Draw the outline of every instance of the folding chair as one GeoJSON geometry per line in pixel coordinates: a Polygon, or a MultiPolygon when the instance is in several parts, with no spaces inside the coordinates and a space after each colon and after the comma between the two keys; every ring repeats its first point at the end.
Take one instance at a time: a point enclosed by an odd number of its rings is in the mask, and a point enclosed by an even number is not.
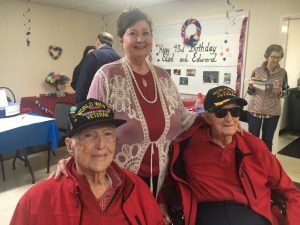
{"type": "MultiPolygon", "coordinates": [[[[59,102],[57,103],[56,103],[53,114],[54,119],[56,120],[56,124],[59,131],[60,136],[59,145],[60,147],[65,145],[64,144],[63,141],[67,134],[68,126],[68,116],[70,108],[74,105],[67,103],[59,102]]],[[[50,167],[50,147],[48,150],[48,151],[47,173],[49,173],[50,167]]],[[[55,155],[54,151],[53,154],[55,155]]]]}

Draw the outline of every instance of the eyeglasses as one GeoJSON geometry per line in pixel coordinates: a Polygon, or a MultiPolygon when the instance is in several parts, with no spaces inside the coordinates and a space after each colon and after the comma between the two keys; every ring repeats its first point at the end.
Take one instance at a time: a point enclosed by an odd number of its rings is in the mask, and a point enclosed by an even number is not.
{"type": "Polygon", "coordinates": [[[241,115],[242,111],[243,111],[241,107],[238,106],[236,107],[226,109],[224,108],[219,108],[211,110],[208,112],[214,113],[217,118],[224,118],[227,114],[229,111],[232,117],[239,117],[241,115]]]}

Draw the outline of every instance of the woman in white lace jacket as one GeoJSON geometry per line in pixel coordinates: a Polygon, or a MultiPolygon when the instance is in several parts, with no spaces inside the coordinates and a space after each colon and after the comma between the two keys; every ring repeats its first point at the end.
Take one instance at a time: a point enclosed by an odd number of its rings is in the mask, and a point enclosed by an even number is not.
{"type": "Polygon", "coordinates": [[[159,190],[164,178],[168,161],[168,151],[170,142],[180,133],[191,125],[194,121],[195,115],[188,112],[184,109],[175,85],[170,78],[166,71],[149,63],[147,64],[153,80],[156,86],[151,92],[157,92],[157,98],[155,103],[149,103],[140,98],[140,94],[132,77],[131,70],[125,57],[122,59],[104,66],[97,72],[94,78],[89,91],[88,98],[95,98],[105,102],[114,110],[115,118],[128,120],[126,124],[118,130],[117,138],[118,136],[117,150],[115,160],[121,167],[126,168],[138,174],[152,187],[151,177],[154,177],[154,184],[157,182],[155,177],[158,176],[158,189],[154,187],[154,191],[159,190]],[[147,112],[143,111],[143,105],[148,104],[148,107],[147,112]]]}
{"type": "Polygon", "coordinates": [[[136,173],[148,184],[150,188],[155,194],[159,191],[164,179],[167,168],[169,144],[175,137],[190,126],[194,121],[196,115],[188,111],[184,108],[176,87],[169,75],[164,69],[154,66],[147,60],[152,48],[152,24],[148,17],[138,9],[132,9],[121,14],[117,22],[119,40],[124,50],[125,56],[121,59],[117,61],[106,65],[100,68],[95,75],[88,94],[88,98],[95,98],[107,103],[114,110],[115,118],[128,120],[122,128],[117,131],[118,142],[115,160],[121,167],[126,168],[136,173]]]}

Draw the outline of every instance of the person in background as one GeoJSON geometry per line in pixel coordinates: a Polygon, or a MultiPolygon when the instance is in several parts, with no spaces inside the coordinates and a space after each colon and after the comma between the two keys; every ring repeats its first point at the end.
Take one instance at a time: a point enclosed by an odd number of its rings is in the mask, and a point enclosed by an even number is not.
{"type": "Polygon", "coordinates": [[[251,76],[251,80],[256,81],[263,81],[267,83],[265,88],[259,88],[250,83],[247,92],[251,96],[247,111],[247,119],[249,128],[249,132],[258,137],[260,137],[260,130],[262,130],[262,138],[268,147],[271,152],[272,150],[273,137],[279,120],[281,109],[281,105],[280,98],[288,95],[288,82],[287,73],[284,69],[280,67],[279,62],[283,58],[284,54],[283,49],[280,45],[273,44],[268,47],[265,52],[264,56],[266,60],[262,65],[254,70],[251,76]]]}
{"type": "MultiPolygon", "coordinates": [[[[159,197],[160,206],[162,211],[167,215],[167,195],[171,193],[170,189],[172,181],[176,184],[176,189],[180,191],[181,201],[183,206],[185,225],[268,225],[275,224],[271,210],[271,191],[274,190],[284,196],[286,207],[286,225],[299,225],[300,211],[300,192],[285,172],[277,159],[268,149],[264,142],[255,136],[245,131],[241,134],[238,130],[240,116],[243,108],[248,103],[244,99],[236,97],[235,91],[225,86],[219,86],[209,90],[204,101],[205,112],[201,116],[206,120],[197,119],[191,128],[179,136],[172,145],[170,160],[170,177],[163,187],[159,197]]],[[[175,196],[171,194],[170,198],[174,200],[175,196]]]]}
{"type": "MultiPolygon", "coordinates": [[[[121,167],[129,169],[140,176],[148,185],[153,194],[156,196],[160,189],[166,175],[169,158],[169,146],[175,137],[192,125],[196,117],[194,113],[186,110],[183,105],[179,94],[176,87],[167,71],[151,64],[148,57],[151,52],[153,39],[152,34],[152,24],[147,15],[137,8],[122,12],[117,21],[117,32],[120,43],[124,50],[124,57],[119,60],[101,67],[95,75],[88,94],[88,98],[93,98],[98,99],[106,103],[113,109],[116,118],[128,120],[117,132],[118,136],[122,137],[117,143],[117,148],[114,161],[121,167]]],[[[59,177],[63,171],[65,160],[59,162],[55,177],[59,177]]]]}
{"type": "Polygon", "coordinates": [[[122,169],[113,162],[116,146],[116,127],[126,124],[126,120],[115,119],[113,111],[104,103],[95,99],[88,99],[70,109],[69,118],[70,128],[68,136],[65,140],[66,146],[71,158],[66,165],[66,170],[69,175],[69,179],[63,178],[57,181],[53,178],[40,182],[29,189],[20,200],[16,208],[10,223],[12,225],[51,225],[55,224],[68,225],[78,224],[83,225],[110,224],[118,224],[139,225],[143,224],[152,225],[164,225],[164,221],[159,208],[152,194],[146,184],[135,174],[125,169],[122,169]]]}
{"type": "Polygon", "coordinates": [[[97,49],[88,54],[83,63],[81,68],[80,73],[76,87],[75,97],[76,103],[78,103],[86,99],[87,99],[87,95],[92,81],[95,74],[100,67],[106,64],[120,59],[119,55],[115,51],[112,47],[113,43],[113,37],[110,33],[106,32],[102,32],[97,36],[96,45],[97,49]]]}
{"type": "Polygon", "coordinates": [[[76,91],[76,87],[77,83],[80,73],[81,68],[84,60],[87,55],[91,52],[97,48],[94,46],[86,46],[85,50],[84,50],[82,58],[78,65],[74,68],[72,79],[71,86],[73,89],[74,90],[76,91]]]}

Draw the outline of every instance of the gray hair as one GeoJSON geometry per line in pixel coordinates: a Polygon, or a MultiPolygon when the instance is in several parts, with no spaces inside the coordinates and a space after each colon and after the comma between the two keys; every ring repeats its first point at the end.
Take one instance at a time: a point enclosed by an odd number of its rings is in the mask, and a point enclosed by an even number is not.
{"type": "Polygon", "coordinates": [[[113,38],[112,34],[111,34],[107,32],[100,32],[102,33],[98,34],[97,38],[101,43],[109,45],[111,48],[113,44],[113,38]]]}
{"type": "Polygon", "coordinates": [[[264,56],[267,60],[273,51],[276,52],[280,53],[281,54],[281,58],[285,57],[284,56],[284,52],[282,46],[277,44],[273,44],[269,46],[266,50],[264,56]]]}

